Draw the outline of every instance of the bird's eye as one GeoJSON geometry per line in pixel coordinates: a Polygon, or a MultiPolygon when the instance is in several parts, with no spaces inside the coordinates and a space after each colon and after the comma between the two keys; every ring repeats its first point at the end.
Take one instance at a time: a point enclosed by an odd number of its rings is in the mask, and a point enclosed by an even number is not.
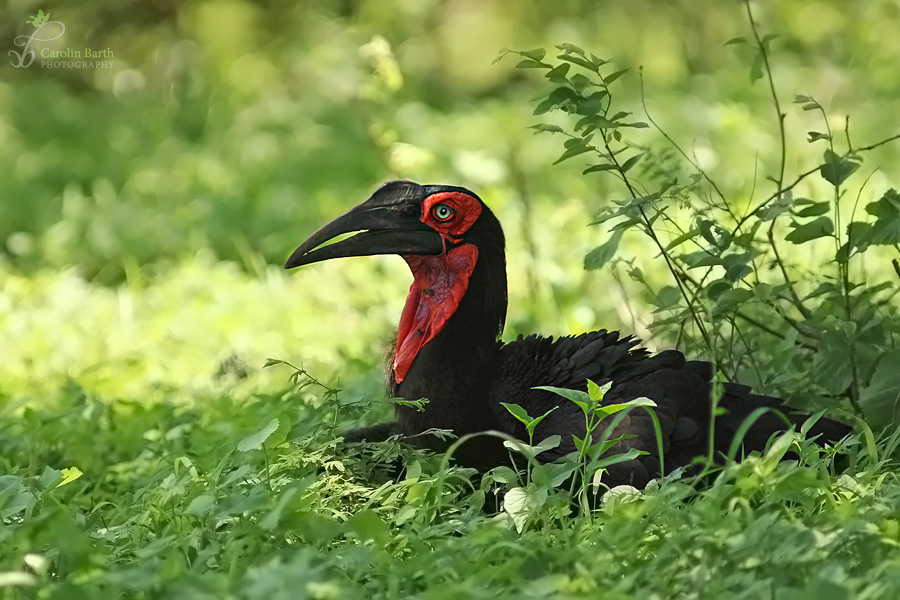
{"type": "Polygon", "coordinates": [[[432,210],[432,216],[439,221],[447,221],[451,219],[455,214],[455,210],[446,204],[437,204],[432,210]]]}

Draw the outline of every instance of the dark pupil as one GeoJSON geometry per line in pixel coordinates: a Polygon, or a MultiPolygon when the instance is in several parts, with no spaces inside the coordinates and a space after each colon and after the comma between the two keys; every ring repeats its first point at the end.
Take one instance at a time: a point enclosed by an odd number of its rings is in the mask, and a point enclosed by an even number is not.
{"type": "Polygon", "coordinates": [[[451,213],[450,209],[446,205],[442,205],[437,208],[436,214],[439,219],[445,219],[449,217],[451,213]]]}

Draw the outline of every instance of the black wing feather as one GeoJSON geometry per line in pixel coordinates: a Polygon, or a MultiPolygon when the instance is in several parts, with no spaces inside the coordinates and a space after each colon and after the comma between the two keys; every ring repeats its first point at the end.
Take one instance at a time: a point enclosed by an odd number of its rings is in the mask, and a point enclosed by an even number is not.
{"type": "MultiPolygon", "coordinates": [[[[536,386],[550,386],[586,390],[587,378],[601,385],[614,382],[604,402],[615,403],[644,396],[654,401],[662,435],[665,472],[690,465],[696,457],[707,454],[711,412],[711,391],[712,365],[699,361],[687,362],[681,352],[670,350],[651,356],[635,338],[602,330],[558,339],[535,336],[521,337],[501,348],[501,372],[490,393],[496,420],[507,433],[527,440],[526,430],[498,403],[503,402],[519,404],[534,418],[557,406],[535,429],[536,442],[554,434],[563,436],[559,448],[540,454],[540,460],[551,461],[574,450],[573,434],[583,438],[585,432],[584,415],[575,404],[551,392],[532,389],[536,386]]],[[[648,452],[641,457],[612,466],[605,480],[608,485],[629,484],[640,487],[661,474],[658,444],[652,418],[643,409],[633,409],[612,432],[613,437],[629,435],[610,450],[614,455],[632,448],[648,452]]],[[[751,394],[749,386],[724,384],[720,405],[726,412],[715,421],[714,448],[721,454],[726,453],[742,422],[759,406],[783,412],[792,424],[800,425],[807,416],[786,408],[779,399],[751,394]]],[[[786,428],[784,420],[774,413],[766,413],[748,432],[743,443],[744,451],[761,450],[771,435],[786,428]]],[[[848,426],[823,418],[810,435],[822,434],[825,441],[835,442],[849,432],[848,426]]]]}

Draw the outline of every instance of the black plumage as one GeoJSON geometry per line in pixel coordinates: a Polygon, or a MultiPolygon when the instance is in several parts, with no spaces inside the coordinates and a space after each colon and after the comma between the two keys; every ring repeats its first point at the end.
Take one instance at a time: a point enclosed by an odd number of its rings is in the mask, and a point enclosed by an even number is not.
{"type": "MultiPolygon", "coordinates": [[[[414,281],[403,317],[394,366],[388,368],[389,394],[410,400],[428,398],[425,411],[398,405],[396,421],[350,432],[348,439],[376,441],[398,432],[417,445],[441,451],[448,442],[421,433],[432,428],[452,430],[458,436],[494,429],[527,441],[525,428],[500,403],[520,404],[533,418],[557,407],[535,430],[535,442],[558,433],[562,444],[538,457],[543,461],[552,460],[575,450],[572,436],[585,437],[585,420],[580,408],[562,397],[533,387],[546,386],[585,390],[588,378],[598,384],[613,383],[604,403],[614,403],[643,396],[654,400],[662,431],[665,471],[686,465],[709,451],[712,367],[708,362],[686,361],[681,352],[671,350],[652,355],[634,338],[603,330],[555,339],[531,335],[505,344],[497,340],[503,328],[507,306],[504,239],[500,223],[475,194],[460,187],[424,186],[405,181],[385,183],[369,200],[319,230],[297,249],[286,264],[287,268],[340,256],[395,253],[404,256],[414,272],[414,281]],[[363,231],[349,240],[321,246],[338,234],[363,231]]],[[[641,409],[629,411],[612,435],[630,435],[609,451],[617,454],[634,447],[647,454],[612,467],[605,480],[608,486],[625,483],[641,487],[660,474],[659,450],[651,417],[641,409]]],[[[743,421],[759,407],[777,409],[793,424],[801,424],[807,417],[786,407],[779,399],[752,394],[747,386],[726,382],[719,403],[725,413],[715,418],[713,446],[718,454],[725,455],[743,421]]],[[[463,464],[483,469],[509,461],[508,452],[497,437],[477,436],[459,448],[455,458],[463,464]]],[[[743,439],[743,451],[761,450],[774,432],[785,430],[785,420],[770,411],[757,420],[743,439]]],[[[808,434],[832,444],[849,432],[847,425],[821,418],[808,434]]]]}

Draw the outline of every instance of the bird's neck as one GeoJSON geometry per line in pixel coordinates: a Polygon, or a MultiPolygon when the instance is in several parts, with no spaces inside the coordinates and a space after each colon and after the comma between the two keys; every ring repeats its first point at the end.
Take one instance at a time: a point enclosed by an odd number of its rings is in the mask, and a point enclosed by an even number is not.
{"type": "MultiPolygon", "coordinates": [[[[458,431],[491,424],[477,423],[479,412],[487,419],[485,403],[492,382],[498,375],[500,354],[498,338],[505,320],[507,305],[507,294],[504,252],[501,244],[497,247],[480,247],[461,298],[457,301],[447,292],[445,297],[432,296],[429,306],[437,320],[445,317],[440,311],[456,305],[435,336],[419,348],[400,383],[394,374],[395,395],[411,400],[428,398],[425,422],[442,422],[458,431]]],[[[452,280],[459,276],[451,270],[460,267],[442,257],[431,257],[428,276],[431,280],[445,278],[452,280]]],[[[425,285],[431,282],[417,280],[426,276],[424,270],[415,268],[408,258],[415,278],[404,314],[411,310],[410,302],[417,303],[421,298],[416,296],[417,289],[434,289],[425,285]]],[[[416,416],[409,413],[406,417],[415,420],[416,416]]],[[[445,292],[435,289],[436,295],[445,292]]],[[[405,410],[401,407],[401,420],[405,410]]]]}

